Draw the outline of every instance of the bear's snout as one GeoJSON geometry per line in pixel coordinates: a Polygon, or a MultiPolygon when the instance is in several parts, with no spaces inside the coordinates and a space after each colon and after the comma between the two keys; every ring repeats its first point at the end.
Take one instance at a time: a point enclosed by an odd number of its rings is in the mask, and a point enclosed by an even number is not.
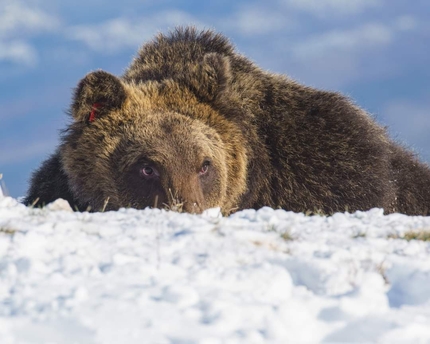
{"type": "Polygon", "coordinates": [[[173,182],[174,187],[173,188],[174,192],[170,193],[170,208],[175,207],[175,206],[185,212],[198,214],[203,212],[206,208],[206,204],[204,196],[200,182],[197,177],[193,176],[185,176],[179,180],[173,182]]]}

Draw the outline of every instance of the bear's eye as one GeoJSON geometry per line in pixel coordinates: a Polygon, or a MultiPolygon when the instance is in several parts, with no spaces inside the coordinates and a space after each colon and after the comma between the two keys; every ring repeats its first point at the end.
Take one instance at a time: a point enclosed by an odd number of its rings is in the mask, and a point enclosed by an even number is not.
{"type": "Polygon", "coordinates": [[[199,175],[203,175],[207,173],[210,165],[210,161],[206,160],[203,164],[199,172],[199,175]]]}
{"type": "Polygon", "coordinates": [[[151,178],[159,176],[159,174],[157,170],[153,167],[149,166],[144,166],[140,171],[142,176],[146,178],[151,178]]]}
{"type": "Polygon", "coordinates": [[[153,174],[154,172],[152,168],[150,167],[147,167],[143,168],[143,174],[149,176],[153,174]]]}

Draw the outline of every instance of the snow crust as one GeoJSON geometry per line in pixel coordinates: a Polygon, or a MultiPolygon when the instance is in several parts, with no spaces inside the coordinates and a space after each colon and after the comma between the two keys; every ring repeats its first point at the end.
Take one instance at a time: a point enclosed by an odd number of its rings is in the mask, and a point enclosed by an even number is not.
{"type": "Polygon", "coordinates": [[[11,198],[0,196],[0,344],[45,343],[129,343],[199,343],[206,344],[229,343],[319,343],[350,342],[395,343],[430,343],[430,242],[400,239],[407,230],[430,230],[430,217],[410,217],[398,214],[384,216],[381,208],[352,214],[338,213],[330,217],[312,216],[268,208],[240,211],[226,218],[219,215],[219,210],[213,209],[201,215],[182,214],[155,209],[122,209],[116,212],[96,213],[74,213],[65,201],[59,200],[44,209],[29,209],[11,198]]]}

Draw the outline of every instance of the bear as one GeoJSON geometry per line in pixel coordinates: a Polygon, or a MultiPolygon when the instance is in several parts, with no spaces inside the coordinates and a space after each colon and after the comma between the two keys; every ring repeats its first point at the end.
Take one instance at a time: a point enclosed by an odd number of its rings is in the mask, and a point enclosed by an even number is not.
{"type": "Polygon", "coordinates": [[[398,212],[410,215],[428,215],[430,203],[430,169],[413,154],[390,138],[387,133],[370,115],[342,94],[305,86],[287,76],[264,71],[246,57],[238,53],[226,37],[211,30],[198,30],[193,27],[179,27],[166,34],[159,34],[151,41],[143,45],[123,75],[118,77],[101,70],[90,72],[77,84],[69,111],[72,121],[62,133],[57,150],[33,174],[28,193],[24,200],[27,205],[42,206],[59,198],[67,200],[76,211],[102,211],[130,207],[139,209],[150,207],[176,209],[191,213],[200,213],[209,208],[219,207],[225,216],[237,210],[267,206],[297,212],[331,214],[338,212],[383,208],[386,214],[398,212]]]}

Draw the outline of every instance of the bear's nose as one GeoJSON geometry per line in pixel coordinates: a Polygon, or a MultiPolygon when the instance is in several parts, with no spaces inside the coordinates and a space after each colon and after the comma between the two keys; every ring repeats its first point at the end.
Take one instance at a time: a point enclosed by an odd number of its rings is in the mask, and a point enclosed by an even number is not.
{"type": "Polygon", "coordinates": [[[193,214],[198,214],[202,213],[204,209],[196,202],[191,202],[184,200],[183,203],[183,211],[193,214]]]}
{"type": "Polygon", "coordinates": [[[185,212],[197,214],[202,213],[205,209],[205,201],[201,186],[198,177],[189,177],[187,178],[181,178],[181,182],[176,182],[175,193],[171,196],[176,195],[172,198],[173,203],[180,204],[181,210],[185,212]]]}

